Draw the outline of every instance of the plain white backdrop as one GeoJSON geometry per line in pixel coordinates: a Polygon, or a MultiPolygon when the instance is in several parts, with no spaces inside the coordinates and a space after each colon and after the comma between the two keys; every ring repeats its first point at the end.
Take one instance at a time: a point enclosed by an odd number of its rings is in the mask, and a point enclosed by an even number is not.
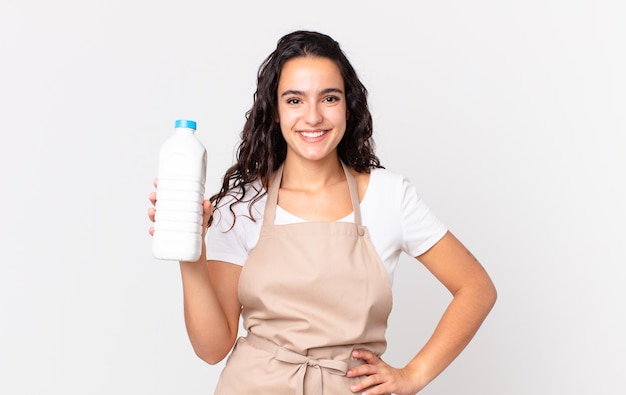
{"type": "MultiPolygon", "coordinates": [[[[471,345],[423,394],[537,395],[542,394],[624,394],[626,341],[625,177],[626,161],[626,4],[620,0],[349,1],[288,2],[284,1],[82,1],[4,0],[0,5],[0,244],[0,394],[211,394],[222,365],[208,366],[194,355],[185,332],[178,264],[152,258],[147,213],[159,146],[171,134],[175,118],[194,118],[209,154],[208,191],[214,192],[225,169],[231,164],[238,135],[252,101],[257,68],[282,35],[298,28],[325,32],[339,41],[369,90],[379,157],[387,168],[411,177],[426,202],[487,268],[499,291],[498,302],[471,345]]],[[[390,321],[387,361],[401,367],[427,339],[451,296],[415,261],[405,256],[395,277],[395,305],[390,321]]]]}

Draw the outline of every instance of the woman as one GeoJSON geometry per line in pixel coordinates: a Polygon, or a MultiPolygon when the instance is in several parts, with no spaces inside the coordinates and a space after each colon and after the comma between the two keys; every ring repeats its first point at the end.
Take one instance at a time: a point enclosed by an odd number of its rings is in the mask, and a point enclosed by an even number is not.
{"type": "MultiPolygon", "coordinates": [[[[216,394],[389,394],[416,394],[443,371],[467,345],[496,301],[496,291],[488,275],[468,250],[448,231],[419,198],[413,186],[405,178],[382,168],[373,150],[372,122],[367,103],[367,92],[339,46],[332,38],[316,32],[298,31],[284,36],[259,69],[256,96],[242,133],[236,163],[226,172],[220,192],[204,203],[206,224],[211,223],[199,262],[180,262],[184,293],[185,322],[196,355],[213,365],[230,354],[216,389],[216,394]],[[393,368],[380,358],[386,347],[385,331],[391,307],[391,279],[401,251],[411,255],[427,267],[454,297],[427,343],[404,368],[393,368]],[[248,336],[237,339],[240,315],[248,336]]],[[[149,209],[149,217],[154,220],[155,209],[149,209]]],[[[155,192],[149,198],[155,203],[155,192]]]]}

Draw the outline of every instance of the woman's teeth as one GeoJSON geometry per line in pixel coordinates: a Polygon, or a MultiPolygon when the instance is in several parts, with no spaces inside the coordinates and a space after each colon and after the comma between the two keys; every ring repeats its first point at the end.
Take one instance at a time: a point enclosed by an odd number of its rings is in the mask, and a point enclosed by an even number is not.
{"type": "Polygon", "coordinates": [[[324,133],[323,131],[320,131],[316,132],[299,132],[305,137],[310,138],[314,138],[322,136],[324,133]]]}

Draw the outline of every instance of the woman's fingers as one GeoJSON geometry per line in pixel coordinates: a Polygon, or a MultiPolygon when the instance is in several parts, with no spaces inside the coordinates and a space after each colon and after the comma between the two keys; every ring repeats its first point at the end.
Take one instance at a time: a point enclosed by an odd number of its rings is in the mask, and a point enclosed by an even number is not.
{"type": "Polygon", "coordinates": [[[151,222],[153,222],[155,221],[155,217],[156,209],[152,207],[148,209],[148,216],[151,222]]]}
{"type": "MultiPolygon", "coordinates": [[[[209,220],[213,212],[213,206],[209,200],[203,200],[202,204],[203,210],[203,228],[206,229],[208,225],[209,220]]],[[[151,222],[155,222],[156,209],[155,209],[157,197],[157,191],[149,192],[149,200],[153,207],[148,207],[148,217],[151,222]]],[[[149,234],[152,235],[154,234],[154,227],[149,227],[149,234]]],[[[153,183],[156,188],[158,184],[158,179],[154,179],[153,183]]]]}
{"type": "Polygon", "coordinates": [[[364,364],[352,368],[345,374],[349,377],[363,377],[360,381],[350,386],[350,390],[355,393],[366,395],[372,395],[387,394],[391,393],[404,395],[416,393],[415,385],[411,382],[410,378],[399,369],[394,368],[387,364],[379,357],[375,354],[366,350],[354,350],[351,356],[363,360],[364,364]]]}
{"type": "Polygon", "coordinates": [[[379,359],[377,355],[372,352],[368,350],[360,349],[356,349],[358,350],[354,350],[352,354],[354,358],[360,359],[365,361],[366,363],[371,364],[375,364],[379,359]]]}
{"type": "Polygon", "coordinates": [[[354,350],[352,354],[353,357],[361,360],[365,363],[354,367],[349,370],[347,374],[348,377],[352,377],[367,376],[371,375],[377,372],[376,365],[377,358],[375,354],[369,351],[365,350],[354,350]]]}
{"type": "MultiPolygon", "coordinates": [[[[156,192],[154,191],[149,194],[149,200],[153,207],[148,208],[148,216],[151,222],[155,222],[155,216],[156,210],[154,207],[156,204],[156,192]]],[[[149,227],[149,234],[152,235],[154,234],[154,227],[149,227]]],[[[158,183],[158,178],[153,179],[153,184],[156,188],[158,183]]]]}

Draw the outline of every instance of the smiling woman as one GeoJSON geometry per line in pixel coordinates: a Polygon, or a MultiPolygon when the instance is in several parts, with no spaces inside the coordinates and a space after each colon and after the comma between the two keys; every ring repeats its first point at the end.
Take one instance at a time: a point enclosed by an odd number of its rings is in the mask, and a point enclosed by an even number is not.
{"type": "Polygon", "coordinates": [[[209,226],[202,255],[198,262],[180,262],[184,293],[185,316],[189,337],[197,355],[212,365],[230,355],[216,387],[216,394],[270,393],[275,394],[414,394],[426,386],[458,356],[478,329],[496,300],[495,288],[480,264],[432,213],[406,178],[383,168],[373,150],[372,121],[367,102],[367,92],[336,41],[318,32],[298,31],[284,36],[259,70],[255,100],[241,136],[236,163],[225,173],[221,190],[204,203],[204,223],[209,226]],[[386,348],[385,332],[392,305],[391,280],[401,252],[420,260],[454,296],[430,339],[406,366],[396,369],[380,359],[386,348]],[[241,315],[247,336],[236,339],[241,315]]]}
{"type": "Polygon", "coordinates": [[[331,160],[336,164],[337,160],[330,155],[334,151],[345,134],[347,113],[342,76],[338,67],[331,59],[307,56],[293,59],[287,62],[283,67],[278,87],[278,108],[281,131],[284,138],[287,143],[287,157],[292,160],[307,161],[314,161],[331,160]]]}

